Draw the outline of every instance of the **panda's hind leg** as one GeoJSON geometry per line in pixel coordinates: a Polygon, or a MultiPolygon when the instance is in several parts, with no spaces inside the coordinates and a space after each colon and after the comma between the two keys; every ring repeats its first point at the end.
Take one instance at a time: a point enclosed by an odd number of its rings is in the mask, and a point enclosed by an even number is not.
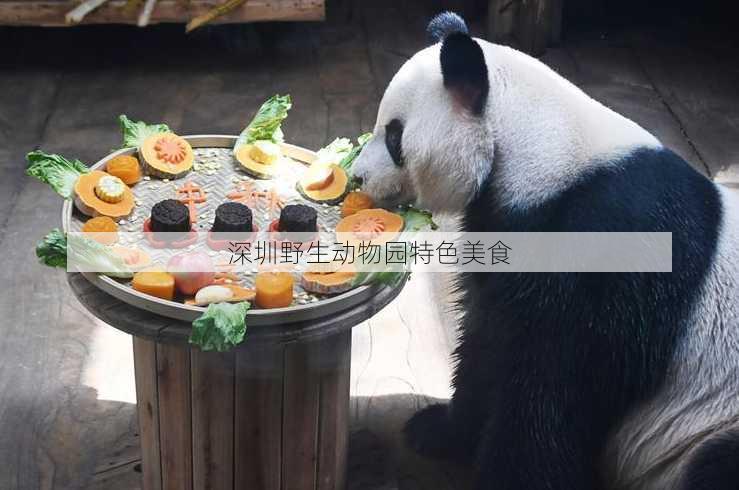
{"type": "Polygon", "coordinates": [[[715,435],[701,444],[687,463],[679,490],[739,490],[739,426],[715,435]]]}

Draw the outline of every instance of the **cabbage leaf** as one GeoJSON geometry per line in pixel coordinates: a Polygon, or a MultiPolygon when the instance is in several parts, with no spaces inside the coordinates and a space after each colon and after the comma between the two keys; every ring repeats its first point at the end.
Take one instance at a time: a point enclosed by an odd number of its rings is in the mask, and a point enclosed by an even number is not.
{"type": "Polygon", "coordinates": [[[73,198],[74,186],[78,179],[81,175],[89,172],[89,168],[85,164],[78,160],[69,160],[58,154],[48,154],[41,151],[33,151],[27,154],[27,160],[30,164],[26,171],[27,175],[34,177],[43,182],[49,185],[59,194],[66,199],[73,198]]]}
{"type": "Polygon", "coordinates": [[[80,233],[65,234],[58,229],[54,229],[36,246],[36,254],[41,264],[53,267],[67,268],[68,264],[79,267],[82,271],[96,272],[113,277],[122,278],[132,278],[133,273],[123,258],[115,254],[111,248],[85,237],[80,233]]]}
{"type": "Polygon", "coordinates": [[[276,143],[281,143],[285,139],[281,129],[281,125],[292,105],[292,103],[290,95],[274,95],[264,102],[252,120],[241,133],[237,141],[234,146],[234,151],[243,144],[249,144],[259,140],[267,140],[276,143]]]}
{"type": "Polygon", "coordinates": [[[357,138],[357,146],[353,147],[344,157],[339,164],[349,175],[351,175],[354,162],[361,152],[363,148],[366,144],[372,137],[372,133],[364,133],[357,138]]]}
{"type": "Polygon", "coordinates": [[[192,330],[189,342],[197,346],[204,351],[226,351],[236,346],[242,342],[245,336],[246,330],[245,316],[250,307],[250,302],[241,302],[236,304],[224,303],[210,304],[204,314],[192,322],[192,330]]]}
{"type": "Polygon", "coordinates": [[[142,121],[135,122],[124,115],[119,115],[119,121],[123,139],[123,143],[122,148],[139,148],[148,137],[158,133],[171,132],[170,128],[165,124],[157,124],[149,125],[142,121]]]}
{"type": "Polygon", "coordinates": [[[41,264],[52,267],[60,267],[66,269],[67,263],[67,245],[66,236],[58,228],[52,230],[42,241],[37,244],[36,250],[36,254],[41,264]]]}

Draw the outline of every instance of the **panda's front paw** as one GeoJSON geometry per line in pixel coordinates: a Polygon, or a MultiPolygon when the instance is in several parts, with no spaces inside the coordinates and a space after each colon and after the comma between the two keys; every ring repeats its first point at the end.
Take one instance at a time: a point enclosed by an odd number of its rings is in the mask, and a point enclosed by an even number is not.
{"type": "Polygon", "coordinates": [[[449,404],[435,404],[426,407],[415,413],[407,422],[404,429],[404,433],[407,445],[419,454],[430,458],[459,459],[459,449],[449,412],[449,404]]]}

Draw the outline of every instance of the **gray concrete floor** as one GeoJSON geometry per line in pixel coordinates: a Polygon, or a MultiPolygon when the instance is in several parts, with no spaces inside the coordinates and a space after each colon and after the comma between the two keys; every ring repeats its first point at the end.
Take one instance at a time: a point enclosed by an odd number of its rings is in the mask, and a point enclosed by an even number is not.
{"type": "MultiPolygon", "coordinates": [[[[424,44],[423,26],[435,10],[435,2],[353,2],[331,9],[327,23],[232,27],[208,30],[186,38],[178,26],[141,30],[113,27],[72,30],[0,29],[0,241],[2,276],[7,283],[0,301],[0,486],[4,490],[103,488],[137,488],[138,451],[129,337],[94,319],[70,294],[63,274],[38,266],[32,251],[37,240],[60,222],[61,201],[45,186],[24,176],[24,154],[35,147],[94,162],[119,143],[116,118],[121,112],[143,120],[166,121],[181,133],[236,133],[262,101],[272,93],[290,93],[296,102],[284,129],[290,142],[316,149],[337,136],[353,136],[372,128],[381,92],[400,64],[424,44]]],[[[645,126],[704,173],[721,180],[739,182],[739,71],[733,49],[722,36],[666,33],[643,28],[616,34],[576,36],[547,52],[544,60],[598,99],[645,126]]],[[[397,430],[402,419],[431,398],[447,396],[449,334],[440,325],[434,335],[413,330],[430,319],[404,316],[403,304],[424,293],[422,280],[412,287],[378,319],[359,328],[355,334],[353,373],[353,429],[350,488],[430,488],[464,488],[467,481],[452,470],[431,466],[398,449],[397,430]],[[393,349],[416,353],[397,370],[384,359],[403,357],[386,353],[393,349]],[[435,352],[435,361],[423,358],[424,349],[435,352]],[[430,384],[420,373],[437,372],[430,384]]],[[[480,21],[472,25],[480,33],[480,21]]]]}

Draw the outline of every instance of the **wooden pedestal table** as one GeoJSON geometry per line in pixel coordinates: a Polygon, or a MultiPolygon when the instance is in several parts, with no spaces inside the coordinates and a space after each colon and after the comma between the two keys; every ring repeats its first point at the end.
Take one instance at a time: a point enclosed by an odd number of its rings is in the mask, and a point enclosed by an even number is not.
{"type": "Polygon", "coordinates": [[[379,288],[369,301],[332,315],[280,326],[247,327],[247,337],[240,347],[225,353],[204,352],[187,344],[191,324],[153,314],[122,302],[93,286],[83,275],[69,274],[69,283],[79,300],[96,316],[110,325],[133,335],[136,387],[142,456],[143,490],[192,490],[211,489],[258,490],[332,490],[344,488],[348,439],[351,348],[351,328],[372,316],[396,297],[402,288],[379,288]]]}

